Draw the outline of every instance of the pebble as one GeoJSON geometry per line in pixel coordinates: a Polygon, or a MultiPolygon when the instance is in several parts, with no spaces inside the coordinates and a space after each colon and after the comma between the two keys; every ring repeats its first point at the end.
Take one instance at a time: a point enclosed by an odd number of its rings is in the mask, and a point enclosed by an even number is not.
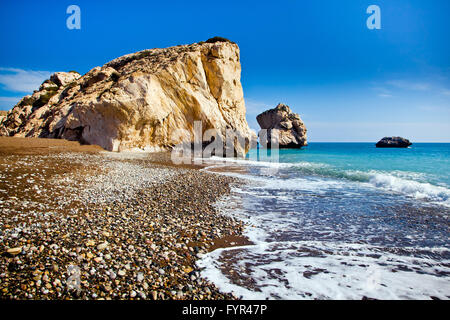
{"type": "Polygon", "coordinates": [[[219,214],[212,204],[229,191],[229,184],[238,181],[232,178],[189,169],[183,169],[153,164],[148,161],[124,154],[97,154],[58,153],[47,155],[23,155],[10,158],[0,155],[0,183],[5,182],[6,197],[0,192],[1,250],[8,254],[0,262],[0,292],[3,298],[23,299],[32,295],[33,299],[117,299],[131,297],[143,299],[197,299],[201,297],[217,299],[233,299],[231,295],[220,293],[214,285],[201,281],[191,266],[201,253],[206,253],[217,235],[240,235],[243,229],[242,224],[219,214]],[[25,191],[27,187],[16,178],[20,169],[20,176],[29,175],[25,181],[32,175],[34,184],[39,186],[40,193],[25,191]],[[69,292],[66,287],[71,278],[81,287],[69,292]],[[18,164],[5,167],[7,161],[18,164]],[[18,209],[12,214],[8,209],[13,207],[18,209]]]}
{"type": "Polygon", "coordinates": [[[91,247],[89,246],[94,246],[95,245],[95,241],[91,240],[90,240],[86,242],[86,246],[91,247]]]}
{"type": "Polygon", "coordinates": [[[7,250],[7,253],[11,255],[17,255],[22,252],[22,247],[14,247],[16,248],[11,248],[7,250]]]}
{"type": "Polygon", "coordinates": [[[98,245],[97,248],[98,250],[102,250],[106,249],[109,245],[109,244],[108,242],[104,242],[104,243],[98,245]]]}

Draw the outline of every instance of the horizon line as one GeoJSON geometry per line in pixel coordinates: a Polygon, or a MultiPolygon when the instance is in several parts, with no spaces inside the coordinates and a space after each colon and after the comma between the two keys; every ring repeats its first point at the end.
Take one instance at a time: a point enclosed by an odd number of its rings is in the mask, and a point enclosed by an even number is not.
{"type": "MultiPolygon", "coordinates": [[[[307,143],[376,143],[379,141],[310,141],[307,143]]],[[[413,144],[418,143],[450,143],[450,141],[419,141],[415,142],[412,142],[413,144]]]]}

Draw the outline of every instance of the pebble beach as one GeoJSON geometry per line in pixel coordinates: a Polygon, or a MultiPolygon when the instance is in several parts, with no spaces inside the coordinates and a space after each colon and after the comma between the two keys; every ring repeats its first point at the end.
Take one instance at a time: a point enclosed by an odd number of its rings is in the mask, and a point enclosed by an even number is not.
{"type": "Polygon", "coordinates": [[[81,146],[75,142],[45,139],[1,138],[0,140],[0,286],[0,299],[150,299],[157,300],[238,299],[230,294],[223,294],[211,283],[201,277],[195,262],[204,254],[217,248],[243,244],[248,241],[242,235],[244,225],[240,221],[221,215],[213,204],[230,192],[230,186],[241,182],[235,178],[204,172],[193,166],[172,166],[169,154],[110,153],[93,146],[81,146]]]}

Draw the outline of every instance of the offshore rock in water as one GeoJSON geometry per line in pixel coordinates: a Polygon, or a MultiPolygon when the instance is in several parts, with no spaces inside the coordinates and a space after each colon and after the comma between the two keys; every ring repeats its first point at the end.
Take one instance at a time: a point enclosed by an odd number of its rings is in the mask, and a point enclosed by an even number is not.
{"type": "Polygon", "coordinates": [[[307,145],[307,136],[306,134],[307,130],[299,115],[292,112],[288,105],[279,103],[276,108],[265,111],[257,116],[257,121],[261,128],[267,130],[267,136],[268,146],[270,149],[270,142],[272,138],[273,131],[278,131],[279,147],[282,148],[300,148],[307,145]]]}
{"type": "Polygon", "coordinates": [[[377,148],[406,148],[412,145],[412,143],[407,139],[400,137],[385,137],[379,141],[376,145],[377,148]]]}

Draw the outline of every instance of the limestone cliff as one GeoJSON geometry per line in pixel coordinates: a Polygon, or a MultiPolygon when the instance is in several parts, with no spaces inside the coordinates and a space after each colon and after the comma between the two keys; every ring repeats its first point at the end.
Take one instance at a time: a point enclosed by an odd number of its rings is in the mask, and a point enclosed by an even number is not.
{"type": "MultiPolygon", "coordinates": [[[[182,142],[192,141],[193,123],[197,120],[202,121],[203,132],[214,127],[224,138],[226,129],[236,130],[248,142],[252,135],[245,118],[245,106],[240,78],[241,71],[239,47],[235,44],[227,41],[186,45],[160,49],[146,50],[117,58],[101,67],[96,67],[83,76],[73,73],[57,73],[43,83],[39,89],[30,96],[26,96],[10,111],[0,127],[0,134],[12,136],[58,138],[80,141],[89,144],[96,144],[109,151],[121,151],[139,149],[152,151],[169,149],[182,142]],[[175,134],[179,129],[184,130],[185,134],[175,134]]],[[[247,144],[234,146],[236,153],[243,154],[249,148],[247,144]]]]}

